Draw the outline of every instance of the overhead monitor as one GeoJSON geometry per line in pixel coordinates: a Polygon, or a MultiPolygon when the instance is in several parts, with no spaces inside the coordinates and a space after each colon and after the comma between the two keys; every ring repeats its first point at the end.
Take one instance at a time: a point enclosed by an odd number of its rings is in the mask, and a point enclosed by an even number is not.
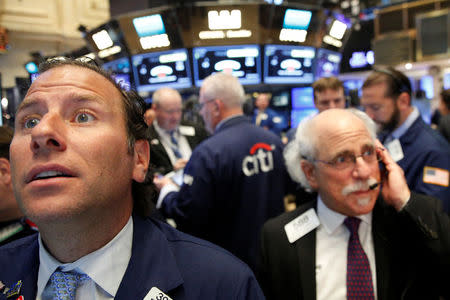
{"type": "Polygon", "coordinates": [[[261,74],[260,49],[258,45],[236,45],[232,46],[201,47],[193,48],[193,57],[194,79],[196,86],[200,86],[205,78],[210,75],[219,72],[229,73],[238,78],[242,85],[246,85],[257,84],[261,83],[261,74]]]}
{"type": "Polygon", "coordinates": [[[290,29],[307,30],[309,26],[312,14],[312,12],[310,11],[295,9],[286,9],[283,22],[283,28],[290,29]]]}
{"type": "Polygon", "coordinates": [[[313,88],[309,86],[310,87],[304,87],[292,88],[291,91],[291,98],[292,108],[295,109],[309,108],[313,108],[315,107],[314,103],[313,88]]]}
{"type": "Polygon", "coordinates": [[[156,14],[154,15],[144,16],[142,17],[134,18],[132,22],[139,37],[143,37],[162,34],[166,33],[165,26],[164,28],[163,20],[160,14],[156,14]]]}
{"type": "Polygon", "coordinates": [[[161,52],[155,52],[140,54],[132,56],[132,66],[137,92],[146,92],[153,91],[161,87],[171,87],[177,89],[188,88],[192,85],[188,53],[186,49],[179,49],[161,52]]]}
{"type": "Polygon", "coordinates": [[[320,47],[317,51],[316,63],[315,72],[315,78],[328,77],[332,76],[336,76],[339,74],[341,58],[342,57],[341,53],[321,48],[320,47]]]}
{"type": "Polygon", "coordinates": [[[113,76],[115,80],[124,90],[129,91],[132,85],[132,72],[130,64],[128,57],[124,57],[116,60],[105,63],[102,66],[102,68],[113,73],[113,76]]]}
{"type": "Polygon", "coordinates": [[[264,52],[264,83],[273,84],[308,84],[314,82],[314,70],[315,48],[303,46],[279,45],[266,45],[264,52]]]}

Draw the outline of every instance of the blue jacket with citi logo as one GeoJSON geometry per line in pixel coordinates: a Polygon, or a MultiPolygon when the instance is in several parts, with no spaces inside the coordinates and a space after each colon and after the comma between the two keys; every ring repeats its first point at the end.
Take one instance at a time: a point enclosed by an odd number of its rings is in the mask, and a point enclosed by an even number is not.
{"type": "Polygon", "coordinates": [[[164,198],[161,208],[164,215],[174,219],[179,229],[212,242],[228,250],[248,264],[251,268],[255,269],[260,231],[265,221],[280,214],[284,211],[283,198],[285,194],[288,177],[283,160],[283,145],[279,137],[272,133],[250,123],[249,119],[244,116],[236,116],[228,119],[218,126],[214,134],[202,143],[194,150],[190,159],[185,168],[184,181],[179,192],[171,192],[164,198]]]}

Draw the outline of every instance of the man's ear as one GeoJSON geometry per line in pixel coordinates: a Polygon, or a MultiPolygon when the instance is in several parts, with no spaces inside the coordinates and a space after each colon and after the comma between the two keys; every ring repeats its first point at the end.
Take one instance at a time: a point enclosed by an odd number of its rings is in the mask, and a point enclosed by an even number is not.
{"type": "Polygon", "coordinates": [[[318,186],[316,175],[316,170],[314,164],[306,160],[302,160],[300,164],[304,174],[305,174],[306,178],[308,181],[312,189],[317,190],[318,186]]]}
{"type": "Polygon", "coordinates": [[[398,97],[396,103],[397,106],[400,111],[404,111],[410,109],[411,105],[411,98],[408,93],[404,92],[402,92],[398,97]]]}
{"type": "Polygon", "coordinates": [[[150,147],[148,141],[144,139],[136,140],[134,147],[134,160],[133,179],[138,182],[144,182],[146,174],[148,169],[150,156],[150,147]]]}
{"type": "Polygon", "coordinates": [[[5,158],[0,158],[0,182],[5,185],[7,185],[11,184],[11,176],[10,165],[9,161],[5,158]]]}

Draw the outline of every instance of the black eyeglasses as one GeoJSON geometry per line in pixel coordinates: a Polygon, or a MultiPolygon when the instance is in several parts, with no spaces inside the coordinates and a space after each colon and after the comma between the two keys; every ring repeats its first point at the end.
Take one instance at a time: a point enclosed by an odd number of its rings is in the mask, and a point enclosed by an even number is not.
{"type": "Polygon", "coordinates": [[[378,148],[372,147],[367,147],[363,152],[363,153],[359,155],[355,155],[354,153],[350,152],[344,152],[336,156],[336,157],[329,161],[314,159],[310,159],[303,157],[301,158],[315,162],[320,162],[331,166],[339,170],[355,169],[354,168],[356,164],[356,158],[360,157],[367,163],[373,163],[377,161],[381,161],[381,157],[377,154],[376,149],[379,149],[384,152],[384,148],[376,147],[378,148]]]}

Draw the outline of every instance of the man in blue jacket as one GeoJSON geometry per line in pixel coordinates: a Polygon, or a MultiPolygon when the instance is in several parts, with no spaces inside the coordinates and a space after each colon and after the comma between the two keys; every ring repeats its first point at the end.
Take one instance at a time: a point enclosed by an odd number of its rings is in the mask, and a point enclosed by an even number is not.
{"type": "Polygon", "coordinates": [[[254,111],[252,122],[256,125],[273,132],[279,135],[283,129],[287,128],[287,123],[284,117],[273,109],[269,108],[270,103],[271,95],[270,93],[259,93],[255,100],[255,105],[256,109],[254,111]]]}
{"type": "Polygon", "coordinates": [[[450,160],[450,146],[445,139],[436,132],[422,120],[417,108],[411,105],[411,85],[408,78],[402,73],[392,68],[378,69],[371,73],[365,81],[362,87],[362,95],[361,104],[369,116],[377,123],[379,131],[379,139],[389,151],[391,155],[404,171],[409,188],[416,192],[437,197],[442,200],[444,209],[448,213],[450,213],[450,195],[449,182],[450,160]]]}
{"type": "Polygon", "coordinates": [[[149,159],[148,129],[143,119],[143,101],[135,94],[122,91],[106,73],[97,67],[76,60],[60,59],[41,64],[39,76],[31,86],[16,114],[15,133],[10,147],[13,184],[18,202],[25,215],[37,224],[40,230],[39,234],[19,240],[0,248],[0,299],[142,299],[262,299],[261,291],[249,268],[229,253],[209,243],[179,232],[169,226],[144,216],[145,199],[143,194],[149,159]]]}
{"type": "Polygon", "coordinates": [[[174,219],[179,229],[217,244],[232,252],[253,268],[255,268],[259,234],[261,227],[266,220],[283,212],[283,197],[285,193],[285,180],[287,176],[282,155],[283,146],[280,139],[272,133],[254,125],[243,115],[244,90],[238,80],[230,75],[218,73],[206,78],[200,90],[199,102],[201,107],[200,112],[205,120],[206,128],[215,133],[196,148],[185,168],[184,181],[179,192],[166,180],[156,180],[157,186],[164,186],[160,194],[159,204],[164,215],[174,219]]]}

